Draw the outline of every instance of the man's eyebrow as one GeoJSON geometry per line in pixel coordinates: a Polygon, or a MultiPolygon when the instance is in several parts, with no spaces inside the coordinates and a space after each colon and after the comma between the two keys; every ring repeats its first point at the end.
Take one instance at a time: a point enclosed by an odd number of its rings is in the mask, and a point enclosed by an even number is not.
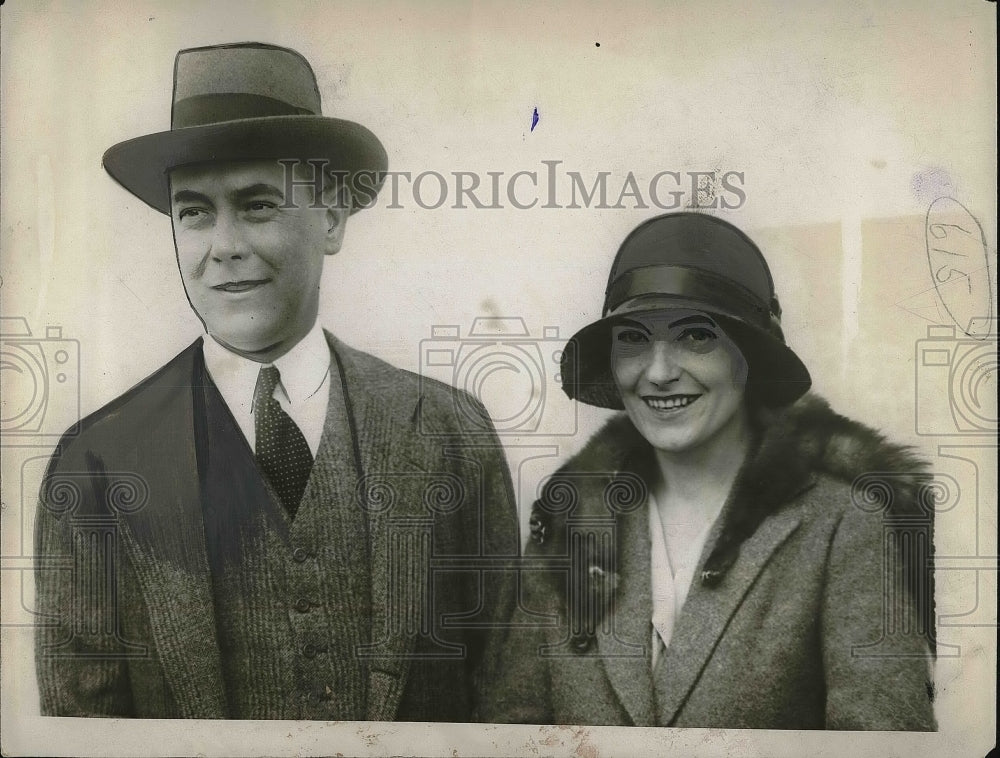
{"type": "Polygon", "coordinates": [[[191,190],[182,189],[174,193],[172,199],[174,203],[187,202],[193,202],[210,203],[209,199],[204,195],[198,192],[191,190]]]}
{"type": "MultiPolygon", "coordinates": [[[[280,200],[284,200],[284,194],[279,188],[267,183],[257,183],[236,190],[231,194],[237,201],[244,200],[250,197],[270,196],[280,200]]],[[[209,197],[197,191],[182,188],[173,194],[172,199],[174,203],[187,202],[195,202],[211,204],[209,197]]]]}
{"type": "Polygon", "coordinates": [[[273,185],[266,183],[257,183],[235,190],[233,196],[238,200],[242,200],[251,197],[264,195],[273,197],[279,200],[284,200],[284,194],[280,189],[273,185]]]}

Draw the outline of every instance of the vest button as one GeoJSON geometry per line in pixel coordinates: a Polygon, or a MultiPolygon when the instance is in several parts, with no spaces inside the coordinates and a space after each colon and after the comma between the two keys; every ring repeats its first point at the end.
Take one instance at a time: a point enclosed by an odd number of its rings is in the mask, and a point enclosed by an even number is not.
{"type": "Polygon", "coordinates": [[[294,608],[301,613],[305,613],[309,611],[311,606],[310,602],[306,598],[301,598],[296,601],[294,608]]]}
{"type": "Polygon", "coordinates": [[[311,644],[307,644],[303,649],[302,654],[305,658],[310,660],[315,658],[318,652],[317,648],[311,644]]]}
{"type": "Polygon", "coordinates": [[[306,561],[309,556],[308,552],[305,548],[301,547],[296,547],[292,554],[293,560],[298,563],[302,563],[306,561]]]}

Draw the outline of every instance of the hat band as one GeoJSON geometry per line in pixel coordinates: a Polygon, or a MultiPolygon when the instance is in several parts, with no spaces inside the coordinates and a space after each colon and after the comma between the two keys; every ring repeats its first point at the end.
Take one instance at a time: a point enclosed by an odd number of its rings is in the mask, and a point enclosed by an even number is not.
{"type": "Polygon", "coordinates": [[[171,124],[172,129],[213,124],[222,122],[254,118],[296,115],[318,115],[309,110],[295,106],[283,101],[265,96],[245,93],[220,93],[193,96],[174,102],[171,124]]]}
{"type": "Polygon", "coordinates": [[[609,287],[606,297],[605,316],[624,303],[635,298],[650,295],[673,297],[704,302],[709,310],[716,306],[748,322],[757,324],[768,323],[770,310],[754,293],[729,279],[702,269],[681,266],[663,265],[653,265],[629,270],[616,279],[609,287]]]}

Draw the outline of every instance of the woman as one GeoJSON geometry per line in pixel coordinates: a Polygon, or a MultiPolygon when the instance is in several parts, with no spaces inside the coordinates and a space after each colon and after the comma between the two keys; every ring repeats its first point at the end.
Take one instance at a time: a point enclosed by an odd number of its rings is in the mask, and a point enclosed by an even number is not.
{"type": "Polygon", "coordinates": [[[600,407],[625,409],[547,482],[534,506],[518,610],[510,626],[496,683],[482,716],[487,721],[733,728],[934,730],[931,686],[933,597],[928,571],[933,513],[925,465],[872,430],[835,414],[822,400],[808,394],[810,373],[783,340],[770,271],[757,246],[734,226],[707,215],[675,212],[644,222],[625,239],[611,269],[603,317],[574,336],[563,357],[562,382],[569,397],[600,407]]]}

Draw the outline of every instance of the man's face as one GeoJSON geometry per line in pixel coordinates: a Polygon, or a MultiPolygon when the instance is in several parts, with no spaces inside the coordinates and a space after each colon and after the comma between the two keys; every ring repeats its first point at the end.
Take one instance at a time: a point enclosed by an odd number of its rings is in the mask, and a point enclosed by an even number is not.
{"type": "Polygon", "coordinates": [[[286,182],[285,167],[274,161],[207,164],[174,169],[171,173],[171,214],[178,265],[190,303],[211,336],[235,351],[260,361],[271,361],[288,351],[311,329],[316,320],[324,256],[337,253],[341,246],[348,211],[338,206],[334,189],[316,194],[311,184],[286,182]]]}

